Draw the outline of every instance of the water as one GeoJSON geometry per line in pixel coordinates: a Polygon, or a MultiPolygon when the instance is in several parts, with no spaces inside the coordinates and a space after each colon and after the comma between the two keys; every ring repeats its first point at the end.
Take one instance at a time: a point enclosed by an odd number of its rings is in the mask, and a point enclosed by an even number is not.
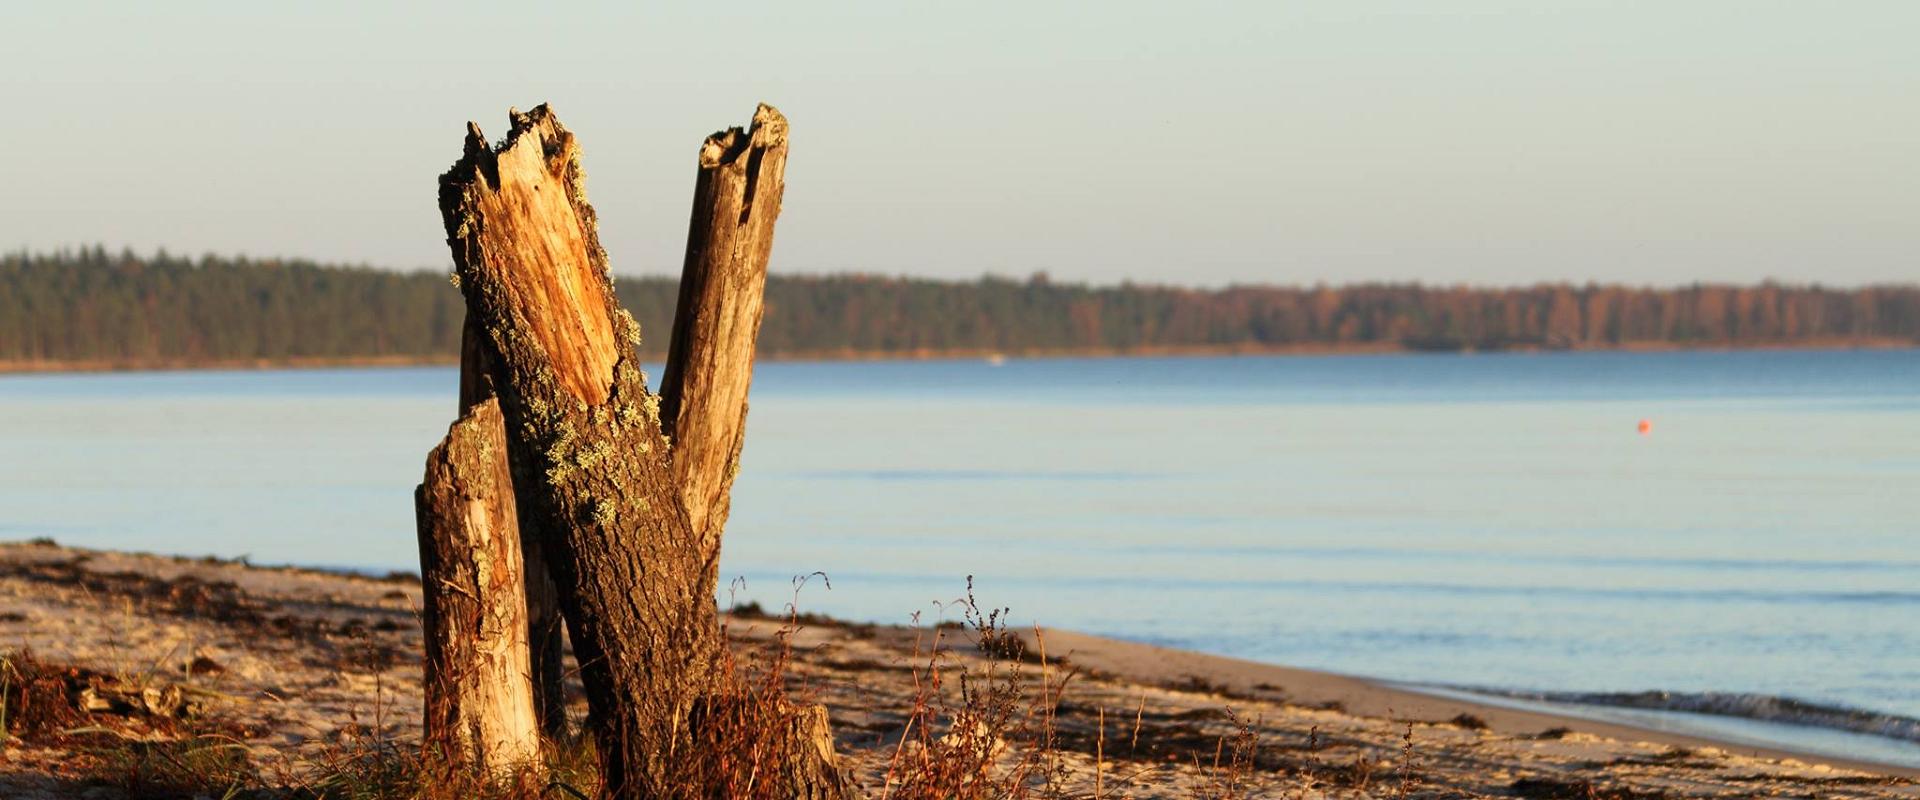
{"type": "MultiPolygon", "coordinates": [[[[1917,765],[1920,670],[1920,351],[1065,360],[767,364],[759,370],[722,573],[746,579],[739,599],[784,603],[792,576],[821,569],[833,582],[803,591],[805,609],[892,622],[959,595],[974,574],[982,602],[1014,607],[1016,619],[1254,659],[1599,708],[1668,725],[1917,765]],[[1671,710],[1623,697],[1664,690],[1671,710]],[[1715,697],[1717,716],[1694,725],[1694,716],[1715,697]]],[[[411,488],[454,411],[451,369],[369,370],[0,377],[0,538],[50,536],[71,544],[372,568],[413,566],[411,488]]]]}

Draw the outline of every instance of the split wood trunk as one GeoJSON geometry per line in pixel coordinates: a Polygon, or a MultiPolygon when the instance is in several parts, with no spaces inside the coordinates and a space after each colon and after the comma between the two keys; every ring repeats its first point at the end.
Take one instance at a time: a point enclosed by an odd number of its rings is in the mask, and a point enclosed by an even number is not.
{"type": "MultiPolygon", "coordinates": [[[[561,741],[567,734],[563,626],[556,590],[549,571],[539,532],[532,527],[533,514],[516,512],[520,522],[518,534],[522,558],[529,658],[527,678],[530,682],[534,705],[541,733],[548,741],[561,741]]],[[[463,323],[460,369],[459,404],[462,414],[482,403],[495,399],[484,334],[470,313],[463,323]]],[[[493,451],[501,472],[509,471],[503,429],[500,434],[502,446],[493,451]]]]}
{"type": "Polygon", "coordinates": [[[730,226],[733,231],[705,232],[697,205],[687,267],[698,287],[684,292],[675,327],[690,330],[685,348],[676,336],[670,390],[675,410],[663,417],[662,398],[648,391],[638,363],[639,325],[616,303],[593,208],[586,201],[577,142],[545,106],[511,116],[512,129],[497,150],[470,124],[463,157],[441,180],[440,202],[460,285],[484,347],[505,423],[506,447],[521,510],[540,539],[580,668],[607,798],[715,797],[740,792],[743,786],[713,772],[713,763],[740,762],[739,752],[713,752],[721,745],[780,756],[782,763],[755,772],[757,796],[839,797],[846,791],[822,725],[799,724],[813,713],[780,707],[784,723],[740,727],[709,724],[719,709],[733,715],[742,696],[730,673],[715,606],[714,560],[744,423],[746,389],[785,151],[785,120],[763,106],[752,130],[715,134],[702,149],[700,184],[710,195],[707,227],[730,226]],[[750,733],[784,740],[768,748],[726,738],[750,733]],[[770,792],[767,775],[792,775],[770,792]],[[708,271],[742,269],[750,278],[708,271]]]}
{"type": "Polygon", "coordinates": [[[449,763],[463,764],[497,777],[519,776],[538,763],[540,739],[527,667],[529,656],[523,561],[512,487],[506,464],[503,420],[498,403],[491,398],[467,409],[428,457],[425,476],[415,495],[423,586],[423,626],[426,652],[425,741],[428,752],[449,763]]]}

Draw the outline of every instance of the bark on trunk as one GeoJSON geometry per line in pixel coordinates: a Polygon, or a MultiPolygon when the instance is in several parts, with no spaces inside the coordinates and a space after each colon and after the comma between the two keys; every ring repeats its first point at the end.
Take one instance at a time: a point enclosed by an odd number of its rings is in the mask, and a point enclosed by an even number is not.
{"type": "MultiPolygon", "coordinates": [[[[716,787],[689,784],[689,765],[703,759],[688,717],[701,698],[730,695],[734,687],[719,684],[722,643],[702,533],[690,521],[662,425],[659,398],[648,392],[638,366],[639,326],[616,304],[594,212],[586,202],[576,140],[544,106],[512,117],[512,129],[499,149],[491,149],[477,127],[470,124],[464,157],[441,179],[441,206],[468,311],[479,323],[506,424],[509,457],[522,508],[540,534],[588,696],[590,724],[601,759],[606,796],[621,798],[712,796],[716,787]]],[[[808,766],[814,778],[840,785],[830,763],[808,766]]],[[[688,364],[686,370],[739,369],[741,365],[688,364]]]]}
{"type": "Polygon", "coordinates": [[[503,420],[497,403],[489,399],[466,410],[428,457],[424,482],[416,489],[416,509],[423,581],[423,623],[425,643],[425,740],[430,752],[453,763],[466,764],[499,778],[520,775],[538,763],[540,738],[526,668],[528,657],[523,565],[512,488],[507,471],[503,420]]]}

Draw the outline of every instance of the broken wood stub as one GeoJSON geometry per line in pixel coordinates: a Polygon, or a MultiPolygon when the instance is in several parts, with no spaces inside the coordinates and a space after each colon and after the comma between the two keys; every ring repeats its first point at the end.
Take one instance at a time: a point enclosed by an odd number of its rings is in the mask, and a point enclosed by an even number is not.
{"type": "Polygon", "coordinates": [[[523,563],[512,486],[506,469],[503,421],[497,402],[489,399],[469,409],[451,427],[445,439],[429,454],[424,481],[416,490],[415,502],[423,581],[423,627],[426,653],[425,734],[429,752],[500,777],[517,774],[539,762],[540,737],[527,670],[528,655],[523,563]]]}
{"type": "Polygon", "coordinates": [[[662,421],[673,446],[673,470],[692,529],[701,537],[709,582],[717,578],[719,543],[730,505],[730,491],[743,447],[754,351],[764,312],[764,289],[776,222],[782,204],[787,148],[787,122],[777,110],[763,104],[756,110],[750,131],[733,128],[707,137],[700,152],[685,258],[670,347],[660,388],[662,421]]]}
{"type": "MultiPolygon", "coordinates": [[[[612,315],[619,310],[613,303],[590,207],[585,204],[575,139],[562,128],[539,138],[538,146],[508,148],[474,164],[485,172],[490,190],[468,195],[470,219],[487,223],[467,231],[450,230],[453,239],[472,239],[467,252],[490,261],[488,271],[512,270],[519,264],[539,264],[542,269],[521,270],[524,279],[494,287],[511,294],[505,305],[542,312],[523,318],[516,330],[544,353],[552,376],[579,400],[594,405],[605,401],[620,348],[615,345],[612,315]]],[[[485,139],[476,125],[469,124],[468,147],[486,149],[485,139]]]]}

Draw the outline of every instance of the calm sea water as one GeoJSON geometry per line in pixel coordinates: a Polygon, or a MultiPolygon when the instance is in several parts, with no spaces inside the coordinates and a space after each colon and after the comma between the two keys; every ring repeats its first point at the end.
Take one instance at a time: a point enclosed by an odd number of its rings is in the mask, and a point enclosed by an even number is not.
{"type": "MultiPolygon", "coordinates": [[[[1588,706],[1594,712],[1920,765],[1920,351],[1146,359],[768,364],[760,368],[722,570],[746,580],[739,598],[785,603],[792,575],[824,570],[833,583],[803,591],[804,609],[895,622],[959,595],[972,574],[982,603],[1013,607],[1016,619],[1274,662],[1588,706]]],[[[0,377],[0,538],[47,536],[78,545],[371,568],[413,568],[411,489],[454,410],[455,374],[450,368],[0,377]]]]}

